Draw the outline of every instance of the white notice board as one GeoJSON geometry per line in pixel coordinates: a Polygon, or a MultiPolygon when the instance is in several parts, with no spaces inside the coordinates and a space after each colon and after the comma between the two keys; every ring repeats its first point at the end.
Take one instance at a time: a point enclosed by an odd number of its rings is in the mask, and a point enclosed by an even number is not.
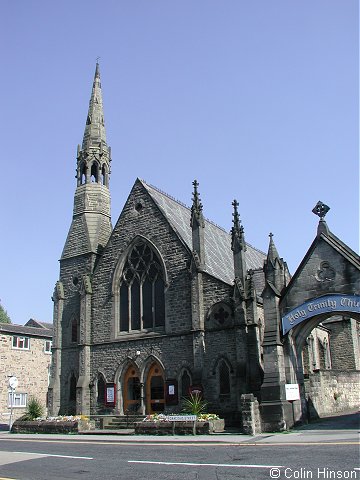
{"type": "Polygon", "coordinates": [[[299,400],[300,398],[299,384],[285,384],[285,388],[286,400],[288,401],[292,401],[299,400]]]}

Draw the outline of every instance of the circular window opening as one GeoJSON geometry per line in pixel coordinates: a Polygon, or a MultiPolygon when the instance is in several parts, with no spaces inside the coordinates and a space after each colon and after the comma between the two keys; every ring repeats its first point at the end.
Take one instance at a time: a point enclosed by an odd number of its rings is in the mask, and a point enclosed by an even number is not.
{"type": "Polygon", "coordinates": [[[141,202],[139,202],[135,205],[135,209],[137,212],[141,212],[143,208],[143,206],[141,202]]]}

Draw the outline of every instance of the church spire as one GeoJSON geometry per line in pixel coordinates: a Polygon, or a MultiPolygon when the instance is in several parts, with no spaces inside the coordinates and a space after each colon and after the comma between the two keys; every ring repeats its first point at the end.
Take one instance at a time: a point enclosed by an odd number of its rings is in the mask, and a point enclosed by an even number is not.
{"type": "Polygon", "coordinates": [[[77,186],[74,199],[73,219],[62,255],[62,259],[73,257],[89,253],[100,254],[108,241],[112,228],[111,224],[109,180],[110,176],[110,149],[107,145],[106,141],[102,97],[99,65],[97,61],[89,105],[88,114],[83,138],[82,147],[78,146],[77,159],[77,186]]]}
{"type": "Polygon", "coordinates": [[[78,146],[77,159],[77,187],[83,184],[96,183],[100,183],[109,188],[110,165],[111,159],[111,149],[107,146],[105,128],[99,65],[97,61],[95,72],[85,129],[83,138],[82,147],[78,146]]]}
{"type": "Polygon", "coordinates": [[[106,145],[106,138],[103,109],[101,85],[99,64],[97,61],[91,95],[86,123],[83,140],[82,147],[83,150],[87,150],[92,147],[98,147],[106,145]]]}

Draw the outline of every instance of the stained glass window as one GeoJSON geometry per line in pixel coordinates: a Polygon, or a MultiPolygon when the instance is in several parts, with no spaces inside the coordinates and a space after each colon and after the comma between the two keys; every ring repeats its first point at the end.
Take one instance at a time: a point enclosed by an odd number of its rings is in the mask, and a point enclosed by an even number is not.
{"type": "Polygon", "coordinates": [[[120,293],[120,332],[137,330],[150,329],[164,326],[165,322],[165,310],[164,283],[162,269],[159,259],[152,249],[145,243],[139,242],[132,248],[126,260],[121,278],[120,293]]]}

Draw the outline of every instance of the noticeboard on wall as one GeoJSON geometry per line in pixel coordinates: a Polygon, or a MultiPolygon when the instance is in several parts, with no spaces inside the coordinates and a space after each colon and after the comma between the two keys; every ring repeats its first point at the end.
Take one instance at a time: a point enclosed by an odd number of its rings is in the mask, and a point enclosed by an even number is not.
{"type": "Polygon", "coordinates": [[[105,404],[108,406],[115,406],[116,390],[116,385],[112,383],[110,384],[106,384],[105,395],[105,404]]]}
{"type": "Polygon", "coordinates": [[[165,383],[165,399],[166,405],[177,405],[178,403],[178,383],[176,379],[167,379],[165,383]]]}

